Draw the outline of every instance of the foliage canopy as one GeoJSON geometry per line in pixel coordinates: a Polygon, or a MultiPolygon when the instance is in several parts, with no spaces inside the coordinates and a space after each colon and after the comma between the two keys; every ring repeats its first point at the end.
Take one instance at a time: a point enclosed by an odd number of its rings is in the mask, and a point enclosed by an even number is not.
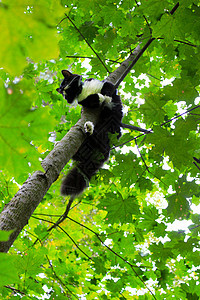
{"type": "MultiPolygon", "coordinates": [[[[199,104],[200,54],[200,0],[182,0],[178,2],[171,0],[143,0],[139,1],[114,0],[42,0],[38,1],[14,0],[5,0],[0,3],[1,27],[0,84],[0,136],[1,156],[0,189],[2,209],[12,198],[28,176],[35,170],[41,169],[40,162],[53,149],[55,141],[59,141],[80,117],[80,107],[68,106],[63,98],[56,91],[61,79],[61,70],[68,68],[84,77],[95,77],[101,80],[117,68],[138,44],[142,48],[151,37],[155,39],[137,62],[119,89],[126,113],[122,122],[153,129],[153,134],[143,135],[126,129],[117,147],[113,147],[109,161],[92,180],[90,186],[76,202],[66,221],[55,230],[46,232],[63,212],[67,202],[60,194],[59,188],[63,173],[49,190],[27,225],[12,247],[9,254],[1,253],[0,290],[1,299],[41,299],[42,295],[50,299],[137,299],[199,299],[199,233],[200,219],[196,209],[199,204],[199,163],[200,153],[199,122],[200,110],[199,104]],[[169,228],[174,221],[179,224],[179,231],[169,228]],[[186,231],[184,224],[189,226],[186,231]]],[[[0,232],[0,241],[9,238],[4,232],[0,232]]],[[[70,167],[70,162],[63,171],[64,174],[70,167]]]]}

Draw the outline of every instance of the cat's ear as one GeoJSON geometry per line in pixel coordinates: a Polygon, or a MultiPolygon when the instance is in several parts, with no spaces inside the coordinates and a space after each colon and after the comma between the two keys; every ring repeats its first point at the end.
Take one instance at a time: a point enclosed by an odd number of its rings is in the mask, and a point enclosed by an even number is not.
{"type": "Polygon", "coordinates": [[[69,78],[69,77],[73,76],[73,74],[67,70],[62,70],[62,72],[61,70],[62,74],[65,78],[69,78]]]}

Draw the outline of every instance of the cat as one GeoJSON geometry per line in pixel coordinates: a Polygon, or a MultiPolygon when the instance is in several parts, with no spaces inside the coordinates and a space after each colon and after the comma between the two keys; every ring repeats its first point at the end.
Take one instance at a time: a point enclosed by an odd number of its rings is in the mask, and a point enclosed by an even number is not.
{"type": "Polygon", "coordinates": [[[82,82],[82,76],[70,72],[66,70],[62,70],[62,74],[64,78],[60,86],[57,90],[66,99],[68,103],[72,104],[76,98],[78,103],[84,107],[91,108],[101,108],[100,115],[97,124],[94,126],[93,122],[87,121],[84,125],[84,129],[87,136],[83,143],[73,157],[73,160],[77,162],[75,167],[72,168],[64,179],[61,186],[61,194],[74,196],[81,194],[87,186],[88,188],[91,177],[103,166],[104,162],[108,160],[111,147],[110,137],[115,134],[118,140],[121,135],[121,121],[123,116],[121,99],[117,94],[113,84],[107,81],[101,81],[91,78],[82,82]]]}

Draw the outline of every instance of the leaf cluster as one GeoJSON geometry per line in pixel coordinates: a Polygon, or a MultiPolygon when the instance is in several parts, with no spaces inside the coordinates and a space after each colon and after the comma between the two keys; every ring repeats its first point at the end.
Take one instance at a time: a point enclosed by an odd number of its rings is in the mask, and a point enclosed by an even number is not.
{"type": "MultiPolygon", "coordinates": [[[[0,5],[2,29],[0,63],[1,68],[0,103],[0,140],[1,152],[0,191],[2,208],[7,204],[30,173],[41,168],[40,162],[80,117],[81,108],[68,106],[66,102],[56,91],[61,79],[61,70],[68,68],[84,77],[106,78],[110,72],[115,70],[140,42],[141,49],[151,37],[155,39],[126,77],[119,89],[125,112],[123,122],[151,129],[153,133],[146,135],[123,129],[123,137],[113,147],[108,162],[91,181],[90,187],[74,202],[68,218],[56,229],[48,231],[64,211],[68,200],[59,195],[61,179],[71,166],[70,162],[46,195],[8,255],[3,253],[0,257],[2,269],[0,273],[0,298],[5,299],[37,299],[42,297],[64,299],[134,299],[198,299],[200,295],[198,286],[199,276],[199,218],[198,209],[200,192],[199,183],[199,163],[195,165],[193,157],[200,158],[199,125],[200,108],[198,104],[200,71],[199,48],[199,22],[200,4],[198,0],[180,1],[176,11],[171,12],[178,2],[171,0],[128,1],[96,0],[67,0],[57,1],[53,0],[33,1],[29,5],[23,0],[10,2],[5,0],[0,5]],[[178,224],[178,229],[171,225],[178,224]]],[[[0,233],[0,240],[8,239],[8,235],[0,233]]]]}

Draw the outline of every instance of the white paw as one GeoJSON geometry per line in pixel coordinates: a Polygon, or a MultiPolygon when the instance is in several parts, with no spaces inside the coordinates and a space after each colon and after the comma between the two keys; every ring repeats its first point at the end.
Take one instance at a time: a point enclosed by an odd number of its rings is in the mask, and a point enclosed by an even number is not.
{"type": "Polygon", "coordinates": [[[110,104],[112,100],[112,98],[108,96],[104,96],[104,100],[106,104],[110,104]]]}
{"type": "Polygon", "coordinates": [[[112,98],[108,96],[105,95],[105,96],[99,93],[98,94],[100,103],[105,105],[110,108],[112,108],[112,98]]]}
{"type": "Polygon", "coordinates": [[[102,104],[105,100],[105,96],[101,95],[103,94],[98,93],[100,104],[102,104]]]}
{"type": "Polygon", "coordinates": [[[84,127],[85,133],[90,135],[93,134],[94,129],[94,125],[91,121],[87,121],[86,123],[85,121],[84,127]]]}

